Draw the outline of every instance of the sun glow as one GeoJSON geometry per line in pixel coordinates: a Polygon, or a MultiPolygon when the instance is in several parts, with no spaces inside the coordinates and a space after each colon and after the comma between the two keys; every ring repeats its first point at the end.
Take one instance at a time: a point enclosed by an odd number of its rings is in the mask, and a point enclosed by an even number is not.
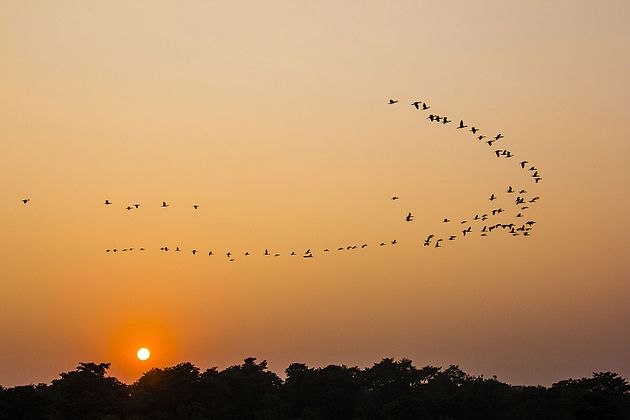
{"type": "Polygon", "coordinates": [[[145,361],[149,359],[151,354],[148,348],[142,347],[137,352],[137,358],[142,361],[145,361]]]}

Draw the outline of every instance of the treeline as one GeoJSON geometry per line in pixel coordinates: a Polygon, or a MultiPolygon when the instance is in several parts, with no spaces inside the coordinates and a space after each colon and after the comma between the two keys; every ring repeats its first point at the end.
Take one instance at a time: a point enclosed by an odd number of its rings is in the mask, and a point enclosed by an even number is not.
{"type": "Polygon", "coordinates": [[[172,367],[150,370],[131,386],[106,375],[110,364],[80,363],[76,370],[63,373],[49,385],[45,384],[0,388],[0,419],[109,420],[175,419],[181,420],[226,419],[517,419],[630,419],[630,387],[627,380],[614,373],[596,373],[588,378],[563,380],[549,387],[535,386],[515,386],[500,382],[496,377],[471,376],[455,366],[444,368],[429,366],[418,369],[408,360],[385,359],[366,369],[332,365],[321,368],[311,368],[298,362],[287,367],[285,380],[267,369],[267,362],[248,357],[243,364],[220,370],[213,368],[202,371],[191,363],[182,363],[172,367]]]}

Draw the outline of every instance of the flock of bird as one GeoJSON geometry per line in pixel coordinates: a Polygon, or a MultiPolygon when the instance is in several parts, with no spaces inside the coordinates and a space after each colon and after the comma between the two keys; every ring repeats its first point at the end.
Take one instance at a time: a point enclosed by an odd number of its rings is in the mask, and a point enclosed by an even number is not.
{"type": "MultiPolygon", "coordinates": [[[[539,195],[532,196],[524,189],[516,189],[509,185],[504,193],[513,200],[512,208],[496,207],[487,209],[457,223],[448,218],[443,218],[442,223],[448,226],[460,226],[451,233],[439,238],[433,232],[424,239],[420,240],[419,246],[441,248],[444,243],[466,238],[475,233],[485,237],[494,232],[506,232],[513,236],[529,236],[537,221],[531,220],[524,221],[526,212],[541,199],[539,195]],[[515,220],[506,222],[495,219],[498,215],[509,212],[514,215],[515,220]]],[[[304,252],[288,251],[283,253],[267,250],[256,252],[247,251],[236,253],[230,251],[218,253],[224,255],[229,262],[234,262],[239,257],[249,257],[255,255],[260,255],[264,257],[279,257],[283,255],[311,259],[315,255],[310,248],[304,252]]],[[[486,137],[477,126],[470,126],[461,119],[455,129],[471,132],[475,139],[486,144],[491,147],[497,142],[503,143],[504,136],[500,133],[486,137]]],[[[366,243],[354,243],[328,248],[321,249],[322,253],[349,251],[365,249],[372,244],[366,243]]],[[[542,180],[539,170],[527,160],[522,160],[519,164],[522,170],[527,170],[536,185],[542,180]]],[[[447,116],[430,113],[426,118],[431,123],[446,125],[452,123],[447,116]]],[[[114,248],[106,249],[106,253],[144,252],[146,248],[127,247],[122,249],[114,248]]],[[[509,159],[515,156],[511,150],[504,148],[494,150],[495,157],[509,159]]],[[[427,102],[416,100],[410,104],[418,111],[427,111],[432,108],[427,102]]],[[[211,257],[217,254],[212,250],[205,250],[191,249],[186,251],[194,255],[206,255],[211,257]]],[[[176,253],[185,252],[178,246],[172,247],[162,246],[159,250],[164,253],[176,253]]],[[[399,243],[395,238],[374,245],[379,247],[394,246],[399,243]]],[[[135,203],[122,206],[128,211],[139,209],[142,205],[135,203]]],[[[413,212],[409,211],[402,220],[407,223],[413,222],[414,218],[413,212]]],[[[498,199],[497,194],[491,193],[487,200],[491,203],[498,199]]],[[[162,201],[160,208],[167,208],[171,206],[168,202],[162,201]]],[[[399,100],[390,99],[387,104],[392,105],[398,104],[399,100]]],[[[191,204],[190,206],[194,211],[200,208],[200,204],[191,204]]],[[[113,206],[112,201],[105,199],[104,206],[113,206]]],[[[29,197],[21,200],[26,205],[32,201],[29,197]]],[[[397,196],[391,196],[393,202],[401,199],[397,196]]]]}

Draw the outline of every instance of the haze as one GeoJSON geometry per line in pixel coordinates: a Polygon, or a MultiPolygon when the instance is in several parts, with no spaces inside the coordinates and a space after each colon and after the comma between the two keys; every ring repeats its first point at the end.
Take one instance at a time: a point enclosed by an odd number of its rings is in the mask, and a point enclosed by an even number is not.
{"type": "Polygon", "coordinates": [[[384,357],[410,357],[418,366],[458,364],[466,371],[520,384],[542,384],[608,370],[629,377],[630,284],[627,269],[630,224],[628,114],[630,107],[629,2],[517,2],[254,2],[65,2],[3,1],[0,5],[0,180],[0,385],[46,382],[83,361],[112,362],[111,374],[130,383],[150,367],[190,361],[203,368],[236,364],[249,356],[268,360],[270,369],[280,373],[292,362],[369,366],[384,357]],[[538,225],[529,239],[500,235],[454,242],[438,250],[420,246],[426,234],[443,230],[441,219],[465,220],[488,206],[488,196],[508,187],[535,188],[527,175],[455,131],[432,125],[408,104],[418,99],[456,120],[463,119],[490,133],[502,132],[515,155],[536,162],[545,180],[535,187],[542,199],[532,213],[538,225]],[[400,245],[290,259],[286,252],[394,240],[400,245]],[[111,255],[106,248],[146,247],[146,252],[111,255]],[[149,362],[139,362],[134,353],[143,345],[152,350],[149,362]],[[228,264],[224,252],[257,254],[228,264]],[[159,252],[166,245],[187,250],[179,254],[159,252]],[[273,259],[261,257],[265,248],[284,255],[273,259]],[[406,212],[414,211],[413,225],[403,222],[406,212]],[[126,211],[124,206],[140,202],[138,210],[126,211]]]}

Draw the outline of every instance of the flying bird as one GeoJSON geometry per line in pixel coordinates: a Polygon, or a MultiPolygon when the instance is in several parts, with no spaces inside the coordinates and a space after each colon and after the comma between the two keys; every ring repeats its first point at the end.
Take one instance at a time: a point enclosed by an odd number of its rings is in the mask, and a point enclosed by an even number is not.
{"type": "Polygon", "coordinates": [[[422,102],[420,101],[416,101],[411,104],[412,105],[417,109],[419,109],[419,107],[422,102]]]}
{"type": "Polygon", "coordinates": [[[108,200],[106,199],[104,204],[107,205],[111,205],[112,203],[108,200]]]}
{"type": "Polygon", "coordinates": [[[21,200],[24,204],[28,204],[26,203],[30,202],[30,198],[26,198],[21,200]]]}
{"type": "Polygon", "coordinates": [[[462,129],[468,127],[468,126],[464,124],[463,120],[460,120],[459,127],[458,125],[457,129],[462,129]]]}
{"type": "Polygon", "coordinates": [[[413,216],[411,212],[409,212],[405,219],[408,223],[409,222],[413,220],[413,216]]]}
{"type": "Polygon", "coordinates": [[[199,207],[199,205],[198,204],[194,204],[193,207],[194,209],[198,209],[199,207]]]}
{"type": "Polygon", "coordinates": [[[529,162],[525,160],[525,161],[520,162],[521,167],[524,168],[525,168],[525,166],[528,162],[529,164],[529,162]]]}
{"type": "Polygon", "coordinates": [[[388,104],[395,104],[399,101],[398,100],[389,99],[388,104]]]}
{"type": "Polygon", "coordinates": [[[169,205],[169,203],[168,205],[164,200],[161,207],[165,208],[170,206],[169,205]]]}
{"type": "Polygon", "coordinates": [[[479,129],[473,126],[474,127],[471,127],[470,131],[474,134],[476,134],[477,131],[479,131],[479,129]]]}

